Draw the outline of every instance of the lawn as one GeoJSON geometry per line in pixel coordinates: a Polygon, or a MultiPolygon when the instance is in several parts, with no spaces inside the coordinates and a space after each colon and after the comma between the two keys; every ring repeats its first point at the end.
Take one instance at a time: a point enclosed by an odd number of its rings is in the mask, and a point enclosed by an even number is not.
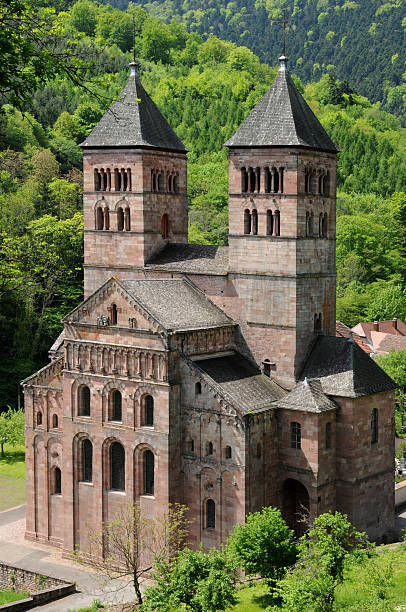
{"type": "Polygon", "coordinates": [[[2,591],[0,589],[0,605],[6,604],[23,599],[30,597],[29,593],[25,591],[17,592],[12,590],[2,591]]]}
{"type": "Polygon", "coordinates": [[[20,445],[13,448],[6,444],[4,449],[5,451],[5,457],[0,457],[0,488],[1,492],[0,501],[0,512],[25,503],[25,452],[24,445],[20,445]]]}

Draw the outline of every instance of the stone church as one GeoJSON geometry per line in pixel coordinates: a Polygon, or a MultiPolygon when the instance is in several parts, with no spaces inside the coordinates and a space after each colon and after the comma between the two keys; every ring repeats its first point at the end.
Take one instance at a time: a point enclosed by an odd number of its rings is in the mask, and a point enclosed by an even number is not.
{"type": "Polygon", "coordinates": [[[85,549],[87,525],[109,520],[123,501],[137,502],[152,515],[169,502],[185,503],[194,519],[191,532],[192,546],[218,547],[245,515],[269,505],[278,506],[291,526],[300,532],[299,516],[306,509],[312,517],[331,509],[347,513],[352,523],[378,541],[393,528],[394,512],[394,382],[350,339],[335,337],[335,208],[337,149],[298,91],[287,69],[287,58],[282,55],[277,79],[227,144],[229,152],[229,243],[228,247],[188,245],[187,151],[144,89],[133,62],[127,86],[82,145],[84,170],[84,226],[85,270],[84,301],[63,319],[64,330],[51,348],[49,364],[24,381],[26,421],[27,492],[26,538],[61,547],[67,555],[76,547],[85,549]]]}

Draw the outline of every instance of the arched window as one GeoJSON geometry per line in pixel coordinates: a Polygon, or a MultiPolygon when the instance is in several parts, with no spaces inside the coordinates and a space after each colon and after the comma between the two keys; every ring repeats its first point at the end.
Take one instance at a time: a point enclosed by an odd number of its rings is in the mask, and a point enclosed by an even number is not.
{"type": "Polygon", "coordinates": [[[58,428],[58,416],[57,414],[53,414],[52,419],[52,428],[58,428]]]}
{"type": "Polygon", "coordinates": [[[323,237],[323,215],[321,212],[319,215],[319,226],[318,233],[319,237],[323,237]]]}
{"type": "Polygon", "coordinates": [[[41,412],[37,412],[36,418],[36,422],[37,426],[42,425],[42,414],[41,412]]]}
{"type": "Polygon", "coordinates": [[[178,177],[176,174],[173,178],[173,192],[176,193],[178,192],[178,177]]]}
{"type": "Polygon", "coordinates": [[[245,193],[248,191],[248,177],[247,172],[245,167],[244,167],[242,168],[241,169],[241,190],[244,194],[245,193]]]}
{"type": "Polygon", "coordinates": [[[85,482],[92,482],[92,442],[88,439],[84,439],[82,443],[82,480],[85,482]]]}
{"type": "Polygon", "coordinates": [[[144,494],[149,495],[154,495],[154,455],[151,450],[146,450],[143,455],[144,471],[144,494]]]}
{"type": "Polygon", "coordinates": [[[267,210],[267,226],[266,231],[267,235],[272,235],[273,233],[273,214],[271,210],[267,210]]]}
{"type": "Polygon", "coordinates": [[[373,408],[371,412],[371,444],[377,443],[378,441],[378,412],[377,408],[373,408]]]}
{"type": "Polygon", "coordinates": [[[275,193],[278,193],[279,191],[279,173],[277,169],[276,168],[272,168],[273,182],[273,190],[271,190],[275,193]]]}
{"type": "Polygon", "coordinates": [[[290,425],[291,444],[291,448],[296,449],[300,449],[301,447],[301,424],[296,422],[291,422],[290,425]]]}
{"type": "Polygon", "coordinates": [[[280,236],[280,211],[278,210],[276,210],[274,214],[274,233],[276,236],[280,236]]]}
{"type": "Polygon", "coordinates": [[[211,441],[206,444],[206,455],[213,455],[213,444],[211,441]]]}
{"type": "Polygon", "coordinates": [[[318,194],[323,194],[323,176],[321,175],[319,175],[318,180],[318,194]]]}
{"type": "Polygon", "coordinates": [[[325,428],[325,447],[326,449],[330,449],[331,447],[331,422],[327,422],[325,428]]]}
{"type": "Polygon", "coordinates": [[[172,175],[168,175],[168,191],[171,192],[173,191],[173,177],[172,175]]]}
{"type": "Polygon", "coordinates": [[[279,179],[280,177],[279,184],[279,192],[282,193],[284,192],[284,168],[280,168],[279,171],[279,179]]]}
{"type": "Polygon", "coordinates": [[[117,210],[117,230],[119,231],[123,231],[124,227],[124,213],[122,208],[120,206],[117,210]]]}
{"type": "Polygon", "coordinates": [[[96,210],[96,229],[99,230],[103,230],[104,226],[104,217],[103,210],[101,206],[98,206],[96,210]]]}
{"type": "Polygon", "coordinates": [[[57,467],[53,469],[52,475],[51,490],[51,494],[61,494],[61,472],[60,468],[57,467]]]}
{"type": "Polygon", "coordinates": [[[232,455],[232,450],[230,446],[226,446],[225,449],[225,459],[231,459],[232,455]]]}
{"type": "Polygon", "coordinates": [[[117,306],[114,302],[111,306],[111,325],[117,325],[118,319],[118,313],[117,306]]]}
{"type": "Polygon", "coordinates": [[[309,214],[309,231],[308,235],[310,236],[313,236],[314,232],[314,215],[312,210],[309,214]]]}
{"type": "Polygon", "coordinates": [[[257,235],[258,233],[258,214],[256,209],[252,210],[252,233],[253,235],[257,235]]]}
{"type": "Polygon", "coordinates": [[[150,395],[146,395],[143,402],[144,406],[144,418],[143,416],[144,425],[152,427],[154,424],[154,401],[152,396],[150,395]]]}
{"type": "Polygon", "coordinates": [[[90,388],[85,385],[81,385],[78,390],[78,415],[83,416],[90,416],[90,388]]]}
{"type": "Polygon", "coordinates": [[[158,180],[157,185],[158,191],[164,191],[164,177],[163,172],[160,172],[158,175],[158,180]]]}
{"type": "Polygon", "coordinates": [[[215,503],[212,499],[208,499],[206,502],[206,528],[215,528],[215,503]]]}
{"type": "Polygon", "coordinates": [[[248,170],[249,176],[249,191],[253,193],[254,191],[255,193],[256,183],[256,174],[254,169],[253,168],[249,168],[248,170]]]}
{"type": "Polygon", "coordinates": [[[131,230],[130,208],[128,207],[126,207],[124,211],[124,224],[126,232],[131,230]]]}
{"type": "Polygon", "coordinates": [[[251,214],[249,210],[247,208],[244,212],[244,234],[250,234],[251,232],[251,214]]]}
{"type": "Polygon", "coordinates": [[[265,376],[270,377],[271,375],[271,364],[269,360],[268,359],[263,362],[263,372],[265,376]]]}
{"type": "Polygon", "coordinates": [[[327,196],[329,195],[330,187],[329,172],[327,172],[325,176],[323,178],[323,195],[327,196]]]}
{"type": "Polygon", "coordinates": [[[114,171],[115,189],[117,191],[121,191],[121,174],[117,168],[114,171]]]}
{"type": "Polygon", "coordinates": [[[195,395],[200,395],[202,391],[201,383],[200,382],[196,382],[195,385],[195,395]]]}
{"type": "Polygon", "coordinates": [[[122,396],[119,390],[116,389],[111,392],[110,396],[111,406],[111,419],[109,420],[121,422],[122,420],[122,396]]]}
{"type": "Polygon", "coordinates": [[[100,189],[100,178],[99,173],[97,168],[95,168],[94,171],[94,187],[95,191],[99,191],[100,189]]]}
{"type": "Polygon", "coordinates": [[[320,313],[314,315],[314,332],[316,333],[320,333],[322,329],[322,314],[320,313]]]}
{"type": "Polygon", "coordinates": [[[157,189],[157,187],[156,174],[154,170],[151,170],[151,189],[154,193],[157,189]]]}
{"type": "Polygon", "coordinates": [[[125,491],[125,453],[124,448],[121,444],[117,442],[113,442],[110,447],[110,488],[114,490],[125,491]]]}
{"type": "Polygon", "coordinates": [[[257,445],[256,454],[257,458],[261,458],[262,454],[262,449],[261,444],[258,443],[257,445]]]}
{"type": "Polygon", "coordinates": [[[266,193],[270,193],[271,191],[271,174],[268,166],[264,168],[265,191],[266,193]]]}
{"type": "Polygon", "coordinates": [[[162,216],[161,223],[161,234],[163,238],[167,238],[169,234],[169,221],[168,214],[166,213],[162,216]]]}

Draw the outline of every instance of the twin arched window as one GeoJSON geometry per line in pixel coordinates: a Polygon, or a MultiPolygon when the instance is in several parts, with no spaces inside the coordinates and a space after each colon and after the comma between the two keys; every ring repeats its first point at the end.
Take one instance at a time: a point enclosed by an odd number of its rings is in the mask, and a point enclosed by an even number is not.
{"type": "Polygon", "coordinates": [[[78,390],[78,416],[90,416],[90,388],[85,385],[81,385],[78,390]]]}
{"type": "MultiPolygon", "coordinates": [[[[97,206],[95,213],[95,229],[100,230],[110,230],[110,212],[108,206],[97,206]]],[[[117,231],[124,231],[122,230],[131,231],[131,215],[129,206],[122,207],[118,207],[116,212],[117,220],[117,231]]]]}
{"type": "MultiPolygon", "coordinates": [[[[247,235],[251,234],[254,235],[258,235],[258,211],[254,208],[251,212],[249,209],[245,209],[244,214],[244,234],[247,235]]],[[[280,236],[280,211],[276,209],[273,214],[271,210],[267,210],[266,223],[266,235],[271,235],[280,236]]]]}

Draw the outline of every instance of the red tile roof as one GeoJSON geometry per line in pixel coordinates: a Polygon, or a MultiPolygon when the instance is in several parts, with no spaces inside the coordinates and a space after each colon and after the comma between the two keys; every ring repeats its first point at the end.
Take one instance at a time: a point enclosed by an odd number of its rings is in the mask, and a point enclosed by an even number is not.
{"type": "MultiPolygon", "coordinates": [[[[347,326],[340,321],[336,321],[336,336],[338,337],[349,338],[352,330],[347,326]]],[[[354,342],[368,354],[372,353],[372,348],[359,334],[352,332],[352,336],[354,340],[354,342]]]]}

